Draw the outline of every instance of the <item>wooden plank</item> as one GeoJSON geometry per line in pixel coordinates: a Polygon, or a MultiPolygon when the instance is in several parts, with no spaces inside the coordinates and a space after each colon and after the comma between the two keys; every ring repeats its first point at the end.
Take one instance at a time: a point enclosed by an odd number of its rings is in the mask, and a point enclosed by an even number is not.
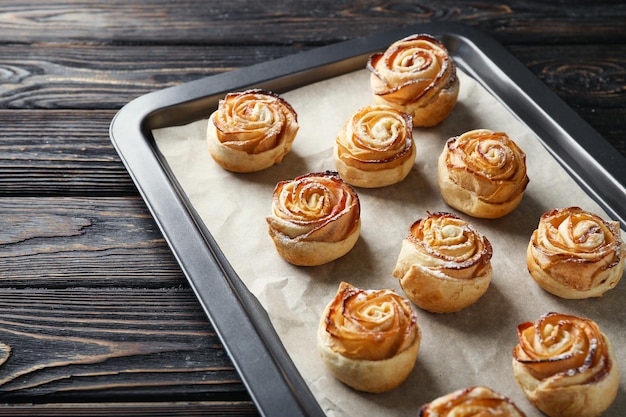
{"type": "Polygon", "coordinates": [[[152,289],[107,288],[29,289],[1,288],[0,293],[0,341],[11,348],[8,360],[0,366],[0,399],[1,403],[44,402],[49,398],[64,402],[140,401],[161,401],[167,392],[167,401],[250,401],[238,375],[218,339],[205,318],[191,290],[186,288],[152,289]]]}
{"type": "Polygon", "coordinates": [[[626,77],[626,44],[595,44],[591,45],[530,46],[526,45],[515,45],[509,46],[510,51],[575,111],[610,142],[626,158],[626,125],[623,120],[626,103],[626,77]]]}
{"type": "Polygon", "coordinates": [[[119,157],[111,143],[108,134],[108,127],[116,111],[56,111],[0,110],[0,124],[2,131],[0,138],[0,196],[37,195],[64,195],[69,196],[102,194],[111,195],[137,195],[137,191],[119,157]]]}
{"type": "Polygon", "coordinates": [[[615,39],[624,38],[626,31],[623,22],[626,15],[626,6],[612,1],[577,1],[575,5],[565,7],[560,3],[541,1],[510,1],[505,5],[496,1],[467,2],[413,1],[365,1],[337,2],[333,0],[321,0],[305,7],[299,2],[282,1],[268,2],[252,2],[241,0],[208,3],[202,0],[189,0],[173,2],[166,0],[147,0],[129,3],[121,0],[101,1],[36,0],[25,3],[20,0],[4,0],[0,6],[0,38],[22,43],[47,42],[166,43],[237,44],[300,43],[316,44],[333,42],[419,22],[456,21],[479,27],[502,40],[524,43],[539,38],[570,42],[575,41],[585,43],[611,36],[615,39]]]}
{"type": "Polygon", "coordinates": [[[187,282],[143,201],[139,197],[117,198],[0,198],[0,288],[48,288],[99,287],[168,288],[186,286],[187,282]]]}
{"type": "MultiPolygon", "coordinates": [[[[0,45],[0,65],[3,71],[0,87],[0,108],[13,109],[62,109],[66,108],[87,109],[108,109],[117,110],[133,99],[144,94],[222,72],[299,52],[303,48],[270,46],[251,47],[168,45],[132,46],[90,45],[57,45],[44,43],[31,45],[0,45]]],[[[4,35],[0,29],[0,39],[13,39],[13,33],[4,35]]]]}
{"type": "Polygon", "coordinates": [[[102,416],[106,417],[115,416],[142,417],[199,417],[258,416],[259,414],[251,401],[231,402],[205,401],[183,402],[125,403],[94,403],[90,404],[68,403],[33,404],[26,405],[4,404],[0,405],[0,416],[23,417],[45,417],[102,416]]]}
{"type": "Polygon", "coordinates": [[[626,108],[626,95],[624,91],[626,60],[626,43],[623,44],[562,45],[512,45],[507,48],[526,66],[566,101],[585,107],[601,106],[605,108],[626,108]]]}

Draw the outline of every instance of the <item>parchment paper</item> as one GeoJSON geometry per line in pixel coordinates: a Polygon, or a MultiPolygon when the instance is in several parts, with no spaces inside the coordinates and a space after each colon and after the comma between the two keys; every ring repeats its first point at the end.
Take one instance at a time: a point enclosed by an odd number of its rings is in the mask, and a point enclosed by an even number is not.
{"type": "MultiPolygon", "coordinates": [[[[486,385],[511,398],[529,417],[542,415],[527,400],[514,379],[511,366],[512,350],[517,342],[516,327],[521,322],[535,320],[550,311],[579,315],[596,321],[612,342],[622,367],[626,367],[626,317],[623,310],[626,300],[626,283],[621,283],[599,300],[562,300],[543,291],[528,274],[525,261],[526,247],[542,213],[556,207],[578,206],[608,218],[545,150],[532,132],[474,80],[460,71],[461,87],[458,103],[452,114],[439,127],[414,129],[418,158],[410,174],[402,183],[379,189],[356,189],[361,201],[362,233],[355,248],[341,259],[319,267],[295,267],[280,259],[268,234],[265,218],[270,212],[272,192],[277,182],[308,173],[335,169],[331,153],[335,137],[346,119],[360,107],[372,103],[367,70],[361,70],[282,94],[297,111],[300,129],[292,150],[281,164],[255,174],[233,174],[222,169],[210,158],[205,139],[207,120],[180,127],[160,129],[154,132],[157,144],[184,190],[238,274],[267,310],[274,326],[300,372],[328,416],[415,416],[419,406],[449,392],[475,385],[486,385]],[[493,247],[493,280],[486,294],[473,305],[458,313],[439,315],[416,309],[423,338],[416,366],[410,377],[398,388],[385,394],[366,394],[355,391],[334,379],[325,368],[316,350],[316,330],[320,316],[342,280],[364,289],[392,288],[404,294],[391,273],[410,224],[428,212],[446,211],[458,214],[487,236],[493,247]],[[476,128],[504,131],[526,152],[530,182],[522,202],[514,212],[498,220],[479,220],[454,211],[443,202],[436,181],[437,158],[448,138],[476,128]]],[[[626,410],[626,382],[622,376],[618,397],[606,415],[617,415],[618,410],[626,410]]]]}

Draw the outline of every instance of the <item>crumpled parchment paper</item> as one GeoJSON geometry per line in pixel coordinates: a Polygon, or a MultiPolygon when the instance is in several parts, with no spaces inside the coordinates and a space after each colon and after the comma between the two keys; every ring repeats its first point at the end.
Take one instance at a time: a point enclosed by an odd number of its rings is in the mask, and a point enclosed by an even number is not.
{"type": "MultiPolygon", "coordinates": [[[[356,247],[341,259],[319,267],[294,267],[279,257],[268,234],[265,218],[270,212],[272,192],[277,182],[311,172],[333,170],[332,149],[335,137],[346,119],[361,106],[373,103],[368,82],[369,73],[365,69],[294,90],[282,95],[298,113],[300,129],[292,150],[281,164],[255,174],[233,174],[222,169],[210,158],[205,139],[207,120],[153,131],[157,144],[187,195],[236,271],[266,309],[274,326],[300,372],[328,416],[415,416],[419,406],[449,392],[474,385],[486,385],[509,397],[530,417],[543,416],[527,400],[514,379],[511,366],[512,350],[517,342],[516,327],[521,322],[535,320],[550,310],[594,319],[611,341],[626,376],[626,283],[622,282],[600,299],[564,300],[546,293],[531,278],[526,267],[526,246],[542,212],[558,207],[579,206],[609,219],[601,208],[578,186],[542,146],[532,132],[474,80],[459,70],[461,88],[458,103],[450,116],[439,127],[414,129],[418,157],[411,172],[402,183],[379,189],[356,189],[361,202],[362,232],[356,247]],[[457,313],[443,315],[431,314],[416,308],[423,338],[416,366],[410,377],[398,389],[382,394],[359,393],[337,381],[326,370],[316,351],[316,329],[323,310],[342,280],[364,289],[392,288],[403,294],[396,279],[391,275],[404,237],[413,222],[428,212],[446,211],[458,214],[487,236],[493,247],[493,280],[486,294],[473,305],[457,313]],[[506,132],[526,153],[530,182],[522,202],[513,213],[496,220],[475,219],[453,210],[442,201],[436,181],[437,158],[448,138],[476,128],[506,132]]],[[[622,376],[618,397],[606,415],[616,415],[617,411],[626,409],[626,382],[622,376]]]]}

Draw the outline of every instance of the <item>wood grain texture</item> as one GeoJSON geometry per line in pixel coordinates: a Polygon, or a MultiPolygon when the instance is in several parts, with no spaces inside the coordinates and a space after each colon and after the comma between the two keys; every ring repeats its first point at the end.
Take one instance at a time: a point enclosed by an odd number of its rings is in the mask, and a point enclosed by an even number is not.
{"type": "Polygon", "coordinates": [[[297,2],[286,0],[259,2],[236,0],[224,2],[149,0],[131,3],[119,0],[107,1],[74,1],[36,0],[25,4],[19,0],[6,0],[0,8],[0,32],[13,32],[12,40],[20,43],[51,42],[163,43],[242,44],[255,44],[328,43],[420,22],[443,21],[457,21],[480,27],[502,40],[521,42],[549,38],[560,41],[603,39],[608,35],[616,38],[625,34],[623,19],[626,15],[626,4],[614,1],[578,1],[566,7],[562,2],[528,1],[513,1],[505,3],[493,1],[400,1],[364,0],[354,1],[308,0],[297,2]]]}
{"type": "Polygon", "coordinates": [[[103,287],[169,288],[187,285],[178,265],[141,198],[0,198],[0,287],[5,288],[55,288],[92,287],[96,293],[103,287]]]}
{"type": "Polygon", "coordinates": [[[88,416],[95,417],[99,416],[108,417],[115,416],[186,417],[217,417],[240,416],[258,416],[259,414],[251,401],[193,401],[186,401],[182,402],[134,402],[120,403],[116,402],[110,403],[66,403],[44,404],[6,404],[0,405],[0,416],[23,417],[44,417],[61,416],[65,417],[88,416]]]}
{"type": "Polygon", "coordinates": [[[166,392],[170,401],[209,399],[249,401],[238,376],[217,337],[208,325],[194,296],[189,289],[153,289],[104,288],[97,291],[81,288],[56,290],[0,289],[0,340],[11,347],[11,353],[7,361],[0,367],[0,401],[4,403],[38,402],[51,398],[63,401],[157,401],[166,392]]]}
{"type": "Polygon", "coordinates": [[[622,1],[497,1],[407,0],[271,0],[267,1],[139,0],[131,2],[118,0],[5,0],[0,3],[0,342],[10,346],[9,358],[0,367],[0,415],[47,416],[109,415],[154,416],[238,416],[258,414],[227,354],[213,330],[108,137],[108,127],[116,111],[137,96],[211,75],[304,51],[320,46],[413,24],[428,22],[459,22],[479,29],[495,38],[626,157],[626,89],[626,4],[622,1]]]}
{"type": "Polygon", "coordinates": [[[590,45],[524,46],[513,45],[509,47],[513,55],[526,65],[529,69],[588,123],[604,136],[622,155],[626,158],[626,123],[615,123],[626,116],[626,44],[592,44],[590,45]]]}
{"type": "Polygon", "coordinates": [[[43,195],[84,196],[99,194],[104,195],[137,195],[137,191],[113,146],[108,135],[108,128],[116,111],[54,111],[0,110],[0,196],[39,196],[43,195]]]}
{"type": "Polygon", "coordinates": [[[299,52],[301,49],[293,47],[279,47],[270,45],[261,47],[246,46],[234,48],[229,46],[165,45],[136,46],[84,45],[58,45],[45,43],[30,45],[0,45],[0,108],[11,109],[62,109],[66,108],[83,109],[108,109],[117,110],[132,99],[147,93],[222,72],[299,52]]]}

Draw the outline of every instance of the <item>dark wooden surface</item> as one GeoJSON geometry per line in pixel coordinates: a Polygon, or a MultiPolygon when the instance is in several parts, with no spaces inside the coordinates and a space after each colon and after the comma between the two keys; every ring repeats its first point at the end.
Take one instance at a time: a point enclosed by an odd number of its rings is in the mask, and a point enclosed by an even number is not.
{"type": "Polygon", "coordinates": [[[116,111],[131,99],[151,91],[320,46],[420,22],[439,21],[459,22],[481,29],[500,42],[626,157],[626,3],[622,1],[511,1],[506,5],[489,1],[381,1],[377,0],[261,1],[148,0],[122,1],[3,0],[0,4],[0,341],[12,348],[8,361],[0,367],[0,415],[256,415],[256,409],[110,142],[107,128],[116,111]]]}

